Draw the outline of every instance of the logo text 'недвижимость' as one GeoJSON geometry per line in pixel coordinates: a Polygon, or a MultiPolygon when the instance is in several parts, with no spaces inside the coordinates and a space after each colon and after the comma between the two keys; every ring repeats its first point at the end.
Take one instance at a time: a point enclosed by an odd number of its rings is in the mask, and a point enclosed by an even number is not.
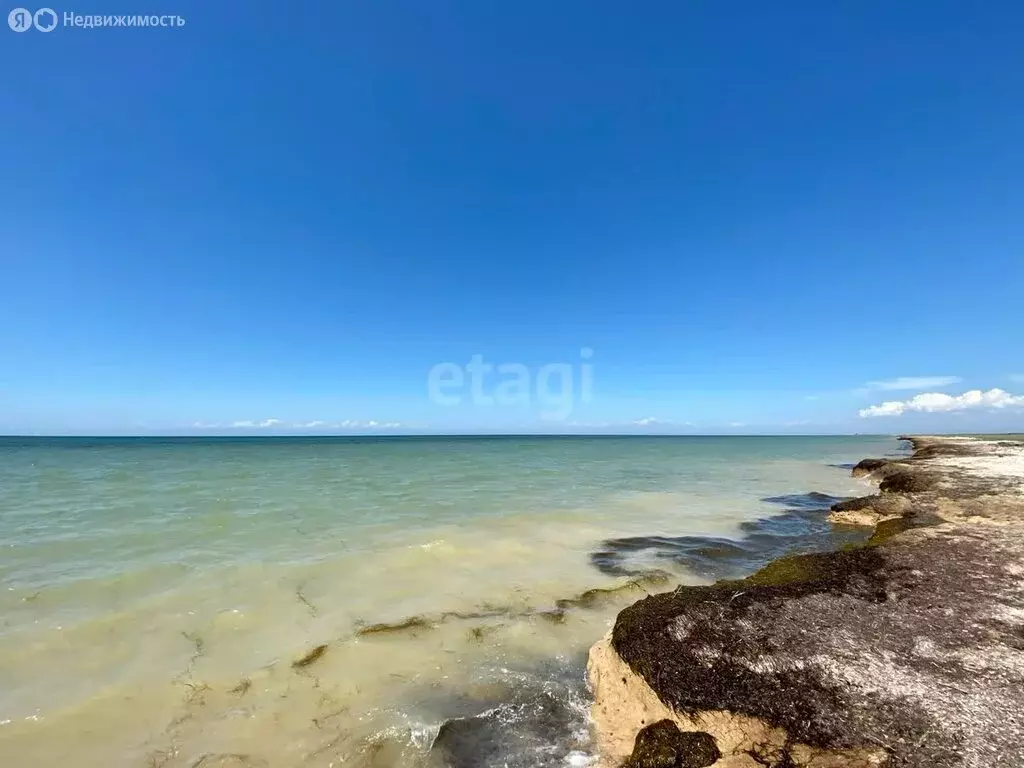
{"type": "Polygon", "coordinates": [[[24,8],[15,8],[8,13],[8,24],[11,30],[20,33],[33,29],[43,32],[51,32],[59,26],[82,29],[101,28],[176,28],[185,26],[185,17],[176,14],[146,15],[77,14],[68,10],[60,14],[52,8],[45,7],[34,11],[24,8]]]}

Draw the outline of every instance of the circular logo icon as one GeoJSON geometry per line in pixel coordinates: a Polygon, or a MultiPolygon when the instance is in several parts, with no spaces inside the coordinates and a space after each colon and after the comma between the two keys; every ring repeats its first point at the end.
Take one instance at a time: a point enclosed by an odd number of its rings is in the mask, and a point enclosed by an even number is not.
{"type": "Polygon", "coordinates": [[[33,26],[33,14],[28,10],[24,8],[15,8],[9,12],[8,19],[9,27],[16,32],[24,32],[33,26]]]}
{"type": "Polygon", "coordinates": [[[41,8],[35,12],[33,19],[33,23],[38,30],[42,32],[51,32],[57,25],[57,16],[55,11],[50,8],[41,8]]]}

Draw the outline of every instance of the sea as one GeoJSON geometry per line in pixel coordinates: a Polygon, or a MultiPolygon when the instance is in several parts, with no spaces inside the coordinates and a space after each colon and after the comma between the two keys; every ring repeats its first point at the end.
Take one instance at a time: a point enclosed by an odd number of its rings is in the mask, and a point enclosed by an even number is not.
{"type": "Polygon", "coordinates": [[[707,437],[475,437],[68,438],[0,438],[0,766],[100,768],[327,768],[335,766],[426,768],[586,766],[593,763],[585,669],[587,651],[613,624],[617,611],[649,593],[746,575],[786,552],[820,550],[864,540],[864,530],[831,526],[824,517],[833,500],[871,492],[867,482],[850,477],[853,462],[901,450],[894,437],[707,437]]]}

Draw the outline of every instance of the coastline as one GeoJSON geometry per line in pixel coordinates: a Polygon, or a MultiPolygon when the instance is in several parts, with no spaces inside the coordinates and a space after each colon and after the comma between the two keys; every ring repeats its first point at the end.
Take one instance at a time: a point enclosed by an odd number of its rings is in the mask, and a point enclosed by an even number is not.
{"type": "Polygon", "coordinates": [[[18,765],[139,766],[241,765],[304,766],[357,765],[546,768],[591,764],[585,672],[587,651],[623,608],[652,592],[748,575],[785,552],[830,550],[866,531],[833,533],[825,518],[830,503],[869,491],[869,483],[849,478],[849,467],[863,455],[888,453],[889,443],[872,437],[784,438],[457,441],[415,446],[287,441],[112,444],[73,450],[44,442],[5,454],[3,483],[9,510],[3,592],[6,632],[1,633],[0,763],[18,765]]]}
{"type": "Polygon", "coordinates": [[[787,766],[1024,766],[1024,542],[1024,443],[993,439],[912,437],[913,456],[860,461],[851,472],[879,480],[878,493],[832,505],[831,521],[874,528],[866,546],[779,558],[749,577],[649,596],[620,612],[613,629],[591,649],[588,667],[595,734],[604,766],[646,765],[787,766]],[[712,736],[722,759],[684,754],[676,728],[647,728],[662,720],[712,736]],[[660,762],[650,762],[651,745],[659,740],[660,762]]]}

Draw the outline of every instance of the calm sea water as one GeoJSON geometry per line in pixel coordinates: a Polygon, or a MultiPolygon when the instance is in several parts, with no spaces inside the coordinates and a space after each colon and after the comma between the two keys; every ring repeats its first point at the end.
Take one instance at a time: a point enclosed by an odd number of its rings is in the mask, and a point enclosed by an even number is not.
{"type": "Polygon", "coordinates": [[[0,439],[0,766],[260,766],[585,765],[590,758],[582,659],[622,606],[643,595],[640,587],[554,608],[590,589],[619,586],[656,569],[673,583],[697,583],[748,572],[788,548],[820,548],[860,533],[836,531],[822,521],[827,499],[803,494],[858,495],[867,491],[842,465],[898,449],[895,440],[870,437],[502,438],[0,439]],[[324,653],[305,667],[293,663],[322,644],[324,653]]]}

